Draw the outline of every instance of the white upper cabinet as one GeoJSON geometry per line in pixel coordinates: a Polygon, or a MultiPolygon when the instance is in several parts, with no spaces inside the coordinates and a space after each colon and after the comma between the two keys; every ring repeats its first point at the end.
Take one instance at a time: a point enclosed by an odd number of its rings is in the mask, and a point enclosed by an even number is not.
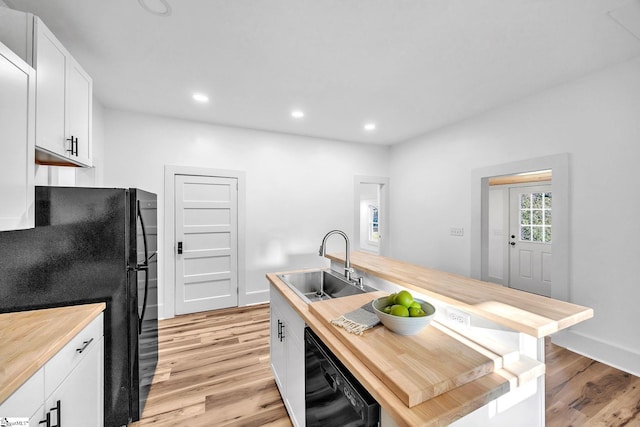
{"type": "Polygon", "coordinates": [[[74,139],[74,148],[76,160],[81,163],[89,166],[92,165],[91,141],[92,93],[92,80],[74,59],[69,57],[68,62],[67,94],[68,104],[67,108],[68,128],[68,135],[74,139]]]}
{"type": "Polygon", "coordinates": [[[65,139],[66,135],[65,122],[65,89],[67,62],[67,55],[60,47],[52,33],[42,25],[38,25],[36,41],[37,54],[34,66],[39,74],[36,79],[37,85],[37,119],[36,124],[37,146],[58,153],[63,153],[66,148],[65,139]]]}
{"type": "Polygon", "coordinates": [[[92,79],[83,69],[39,18],[31,14],[0,7],[0,40],[20,56],[36,70],[36,162],[40,164],[82,166],[92,166],[91,139],[92,115],[92,79]]]}
{"type": "Polygon", "coordinates": [[[0,42],[0,151],[2,155],[2,165],[0,169],[0,231],[29,228],[34,228],[34,158],[35,74],[34,70],[6,46],[0,42]]]}

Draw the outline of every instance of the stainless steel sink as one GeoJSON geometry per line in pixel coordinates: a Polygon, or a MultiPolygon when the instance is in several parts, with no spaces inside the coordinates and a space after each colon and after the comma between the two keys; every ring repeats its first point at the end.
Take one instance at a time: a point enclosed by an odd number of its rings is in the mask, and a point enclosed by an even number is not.
{"type": "Polygon", "coordinates": [[[307,302],[311,302],[347,296],[356,294],[376,291],[377,290],[366,285],[360,286],[347,280],[330,270],[314,270],[305,272],[291,273],[278,275],[295,293],[307,302]]]}

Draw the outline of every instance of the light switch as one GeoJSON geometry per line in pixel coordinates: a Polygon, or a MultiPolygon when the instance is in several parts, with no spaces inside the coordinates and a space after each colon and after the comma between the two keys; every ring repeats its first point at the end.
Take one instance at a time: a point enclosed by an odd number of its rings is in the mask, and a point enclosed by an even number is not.
{"type": "Polygon", "coordinates": [[[450,235],[455,236],[464,236],[464,228],[452,227],[450,229],[450,235]]]}

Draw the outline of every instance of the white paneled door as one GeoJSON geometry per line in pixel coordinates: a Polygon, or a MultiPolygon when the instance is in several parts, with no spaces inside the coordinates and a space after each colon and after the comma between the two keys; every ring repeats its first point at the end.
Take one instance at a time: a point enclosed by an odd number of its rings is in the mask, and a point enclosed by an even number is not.
{"type": "Polygon", "coordinates": [[[509,196],[510,206],[509,273],[509,283],[510,287],[545,296],[551,296],[552,244],[553,240],[552,215],[552,194],[551,185],[539,185],[533,186],[511,187],[509,196]]]}
{"type": "Polygon", "coordinates": [[[175,311],[177,315],[237,306],[238,302],[238,194],[236,178],[183,175],[175,175],[175,192],[176,292],[175,311]]]}

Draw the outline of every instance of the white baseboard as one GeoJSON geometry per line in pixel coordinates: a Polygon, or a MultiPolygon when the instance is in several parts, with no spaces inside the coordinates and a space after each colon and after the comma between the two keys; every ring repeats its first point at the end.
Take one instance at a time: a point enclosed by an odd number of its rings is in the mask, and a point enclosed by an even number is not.
{"type": "Polygon", "coordinates": [[[269,302],[270,298],[269,297],[269,289],[264,290],[248,292],[241,298],[241,304],[238,305],[244,306],[269,302]]]}
{"type": "Polygon", "coordinates": [[[553,343],[577,353],[619,369],[636,376],[640,376],[640,353],[605,342],[572,330],[565,330],[553,335],[552,340],[553,343]]]}
{"type": "MultiPolygon", "coordinates": [[[[269,290],[251,292],[244,295],[240,297],[239,306],[245,306],[258,304],[265,303],[269,302],[269,290]]],[[[174,315],[167,316],[164,311],[164,305],[159,303],[158,308],[159,320],[169,319],[175,317],[174,315]]]]}
{"type": "MultiPolygon", "coordinates": [[[[167,318],[169,318],[165,316],[164,309],[164,305],[160,303],[157,307],[158,307],[158,320],[163,320],[167,318]]],[[[173,317],[172,315],[171,317],[173,317]]]]}

